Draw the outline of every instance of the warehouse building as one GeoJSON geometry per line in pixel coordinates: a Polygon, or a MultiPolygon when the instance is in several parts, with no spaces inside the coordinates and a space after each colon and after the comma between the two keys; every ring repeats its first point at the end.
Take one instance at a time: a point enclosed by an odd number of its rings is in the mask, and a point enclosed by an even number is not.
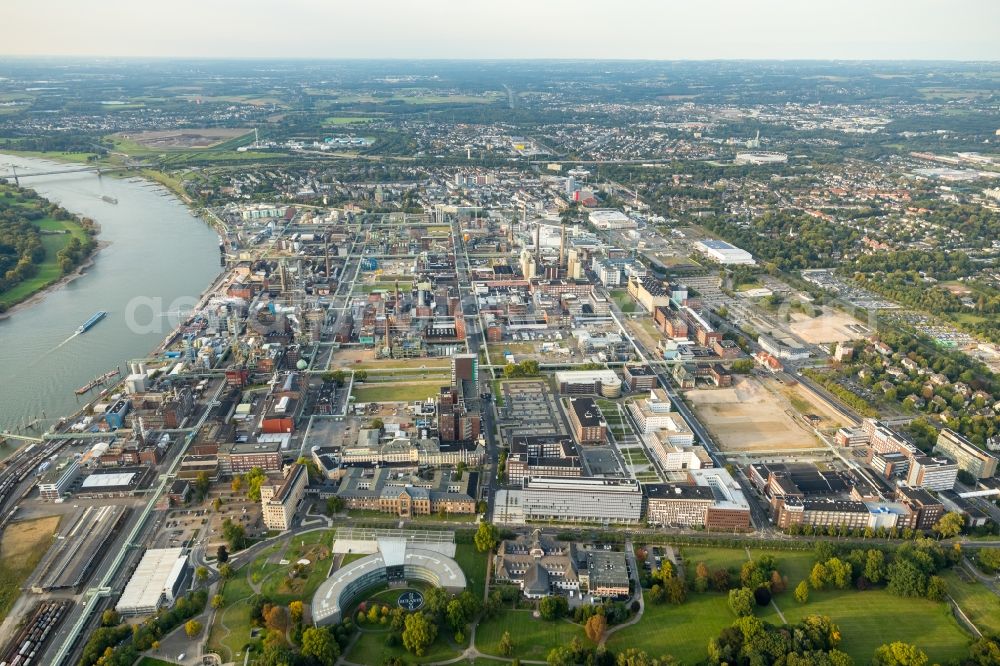
{"type": "Polygon", "coordinates": [[[182,548],[167,548],[146,550],[114,609],[122,616],[151,615],[157,612],[161,607],[170,606],[181,593],[188,566],[186,557],[182,548]]]}
{"type": "Polygon", "coordinates": [[[724,241],[718,240],[705,240],[695,243],[694,247],[705,256],[723,265],[755,265],[756,262],[750,253],[743,250],[724,241]]]}

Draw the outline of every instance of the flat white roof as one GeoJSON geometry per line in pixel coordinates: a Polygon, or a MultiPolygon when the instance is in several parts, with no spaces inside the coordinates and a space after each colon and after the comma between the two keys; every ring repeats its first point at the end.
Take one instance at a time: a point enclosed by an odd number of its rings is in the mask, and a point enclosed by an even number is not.
{"type": "Polygon", "coordinates": [[[154,609],[158,606],[165,591],[169,594],[169,589],[176,580],[183,568],[183,563],[186,559],[183,547],[146,550],[115,607],[121,612],[142,612],[148,609],[154,609]]]}
{"type": "Polygon", "coordinates": [[[125,473],[95,473],[88,476],[83,482],[81,487],[85,489],[95,488],[110,487],[126,486],[130,484],[136,475],[135,471],[125,473]]]}

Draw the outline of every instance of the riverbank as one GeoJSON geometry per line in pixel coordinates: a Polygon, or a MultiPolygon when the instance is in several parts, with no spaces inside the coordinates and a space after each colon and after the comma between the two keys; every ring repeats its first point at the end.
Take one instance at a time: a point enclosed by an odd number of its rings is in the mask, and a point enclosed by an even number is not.
{"type": "Polygon", "coordinates": [[[97,255],[104,249],[110,246],[110,242],[104,241],[98,241],[96,246],[85,261],[78,266],[74,271],[34,291],[23,299],[8,306],[6,310],[0,313],[0,321],[7,319],[21,310],[32,306],[42,301],[53,292],[62,288],[84,275],[87,269],[91,268],[95,263],[97,255]]]}

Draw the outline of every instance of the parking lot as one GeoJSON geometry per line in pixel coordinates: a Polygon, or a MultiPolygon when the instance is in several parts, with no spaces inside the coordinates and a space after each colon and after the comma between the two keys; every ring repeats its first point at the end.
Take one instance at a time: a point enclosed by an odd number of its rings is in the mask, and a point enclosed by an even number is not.
{"type": "Polygon", "coordinates": [[[563,420],[558,408],[556,397],[552,392],[547,382],[538,380],[510,381],[502,383],[504,406],[501,410],[501,429],[507,442],[512,437],[522,435],[547,435],[568,434],[563,426],[563,420]]]}

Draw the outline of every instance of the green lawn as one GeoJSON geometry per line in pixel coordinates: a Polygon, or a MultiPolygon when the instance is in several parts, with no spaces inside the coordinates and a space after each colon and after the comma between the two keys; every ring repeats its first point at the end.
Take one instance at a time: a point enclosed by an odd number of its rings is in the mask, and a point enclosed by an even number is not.
{"type": "Polygon", "coordinates": [[[474,593],[478,599],[482,599],[485,588],[487,565],[487,555],[477,551],[474,545],[470,543],[458,543],[456,549],[455,560],[461,567],[466,576],[468,589],[474,593]]]}
{"type": "Polygon", "coordinates": [[[633,646],[651,655],[657,657],[669,654],[686,664],[696,663],[707,657],[707,644],[735,619],[728,606],[727,596],[720,594],[692,594],[685,603],[679,606],[669,604],[653,605],[645,594],[645,612],[640,622],[611,635],[607,642],[608,649],[617,653],[633,646]]]}
{"type": "MultiPolygon", "coordinates": [[[[942,663],[965,656],[971,638],[959,625],[947,604],[920,599],[895,597],[883,589],[860,592],[853,590],[811,592],[809,602],[801,606],[792,600],[779,600],[779,605],[789,623],[796,623],[808,614],[827,615],[838,625],[843,636],[841,647],[859,664],[868,663],[877,647],[891,641],[904,641],[914,643],[927,653],[932,663],[942,663]]],[[[767,621],[778,622],[777,617],[773,615],[767,621]]]]}
{"type": "Polygon", "coordinates": [[[352,396],[358,403],[379,402],[409,402],[417,400],[424,400],[438,393],[441,385],[441,381],[431,381],[429,382],[409,382],[405,383],[395,382],[387,385],[369,384],[355,384],[352,391],[352,396]]]}
{"type": "Polygon", "coordinates": [[[135,666],[173,666],[173,662],[169,662],[154,658],[150,657],[143,657],[135,666]]]}
{"type": "Polygon", "coordinates": [[[615,301],[623,313],[631,313],[635,311],[637,306],[635,302],[628,293],[626,289],[617,289],[609,292],[611,296],[615,301]]]}
{"type": "MultiPolygon", "coordinates": [[[[896,640],[915,642],[935,661],[942,663],[964,654],[970,638],[959,625],[946,604],[919,599],[905,599],[893,596],[884,590],[811,592],[810,601],[802,606],[792,599],[792,589],[807,576],[813,563],[812,551],[770,551],[751,548],[751,555],[771,554],[775,557],[778,569],[789,581],[788,589],[774,599],[789,623],[796,623],[809,614],[829,615],[838,625],[844,637],[841,647],[859,663],[867,663],[878,645],[896,640]],[[873,618],[905,618],[905,622],[877,622],[873,618]]],[[[686,621],[710,625],[716,629],[696,638],[689,638],[696,628],[670,635],[686,637],[677,648],[673,638],[642,637],[643,632],[630,629],[621,633],[635,632],[637,641],[645,641],[641,647],[651,654],[668,653],[686,662],[704,656],[704,644],[734,619],[723,595],[694,595],[681,607],[652,606],[651,624],[660,625],[659,615],[685,612],[684,608],[692,604],[702,616],[688,616],[686,621]],[[720,610],[718,619],[705,616],[713,597],[720,610]]],[[[748,559],[744,549],[681,547],[686,573],[692,581],[697,562],[703,562],[713,571],[720,568],[738,569],[748,559]]],[[[989,600],[971,586],[967,590],[951,585],[958,594],[968,591],[970,609],[965,612],[980,615],[987,612],[989,600]]],[[[772,606],[760,611],[761,618],[775,624],[782,623],[772,606]]],[[[649,626],[645,618],[637,627],[649,626]]],[[[675,620],[664,618],[672,627],[675,620]]]]}
{"type": "Polygon", "coordinates": [[[323,121],[323,125],[333,126],[337,126],[355,124],[362,124],[371,122],[376,119],[369,117],[341,116],[327,117],[323,121]]]}
{"type": "Polygon", "coordinates": [[[413,664],[427,663],[455,658],[460,652],[460,648],[453,643],[451,636],[439,631],[438,637],[422,657],[417,657],[406,651],[400,644],[392,648],[385,643],[391,632],[389,629],[370,630],[365,628],[352,648],[345,656],[348,660],[356,663],[371,664],[375,665],[384,663],[388,659],[395,657],[401,659],[404,663],[413,664]]]}
{"type": "Polygon", "coordinates": [[[569,644],[575,636],[586,641],[582,627],[562,620],[556,621],[547,621],[534,618],[532,610],[514,610],[508,609],[502,611],[495,617],[480,624],[477,629],[476,646],[482,653],[500,656],[499,643],[505,630],[510,632],[514,645],[514,656],[524,659],[544,660],[553,647],[569,644]]]}
{"type": "Polygon", "coordinates": [[[226,581],[222,593],[224,601],[223,606],[217,613],[209,634],[208,649],[221,655],[224,661],[234,661],[250,640],[251,610],[249,599],[254,592],[245,578],[246,567],[239,570],[233,579],[226,581]]]}
{"type": "Polygon", "coordinates": [[[964,578],[955,571],[948,571],[944,575],[948,588],[948,592],[966,615],[983,633],[1000,633],[1000,598],[983,585],[973,580],[964,578]]]}

